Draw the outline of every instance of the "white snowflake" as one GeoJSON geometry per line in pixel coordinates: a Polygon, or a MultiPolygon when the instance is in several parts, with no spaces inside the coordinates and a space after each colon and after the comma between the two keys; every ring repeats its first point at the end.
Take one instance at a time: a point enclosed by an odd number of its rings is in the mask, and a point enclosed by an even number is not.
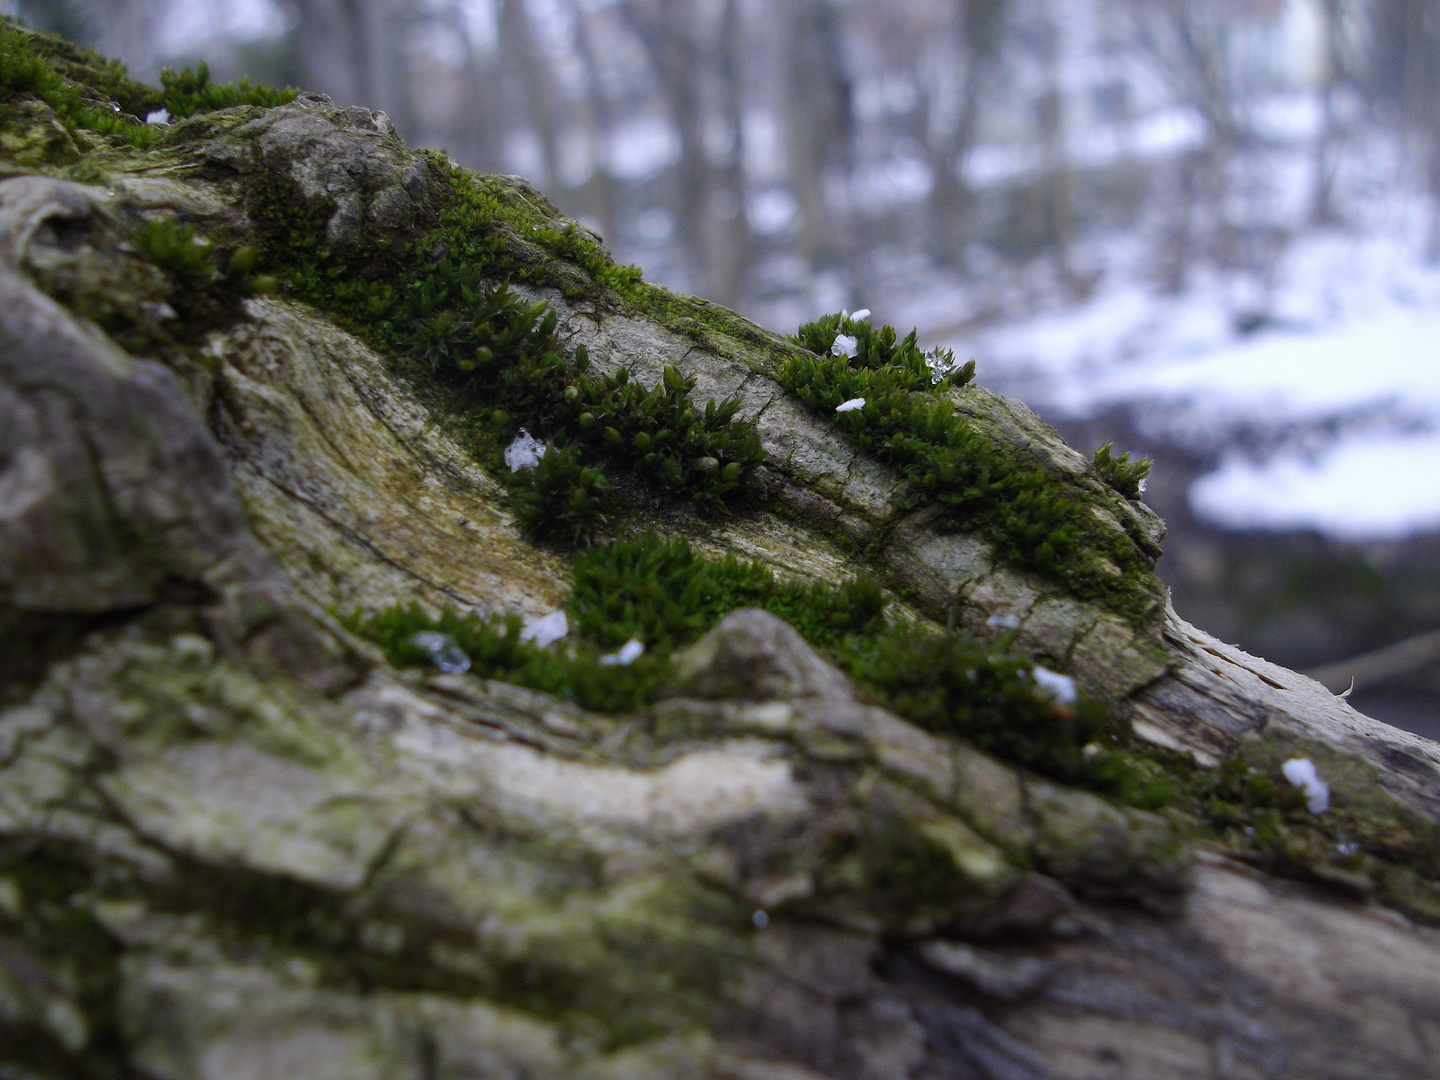
{"type": "Polygon", "coordinates": [[[846,401],[836,407],[836,413],[843,413],[863,409],[866,403],[866,398],[862,397],[858,397],[846,401]]]}
{"type": "Polygon", "coordinates": [[[1307,758],[1296,758],[1288,760],[1282,764],[1282,773],[1292,785],[1303,789],[1307,798],[1307,806],[1311,813],[1318,814],[1328,811],[1330,792],[1327,784],[1319,775],[1312,761],[1307,758]]]}
{"type": "Polygon", "coordinates": [[[520,641],[533,641],[537,646],[544,648],[566,636],[568,632],[568,621],[564,611],[556,611],[540,617],[528,617],[523,620],[520,636],[520,641]]]}
{"type": "Polygon", "coordinates": [[[1079,698],[1074,680],[1063,674],[1051,671],[1037,664],[1032,673],[1036,684],[1047,692],[1056,703],[1063,705],[1073,704],[1079,698]]]}
{"type": "Polygon", "coordinates": [[[607,666],[628,666],[641,656],[645,650],[644,644],[637,639],[631,637],[617,652],[600,657],[599,664],[607,666]]]}
{"type": "Polygon", "coordinates": [[[530,435],[527,430],[522,428],[517,436],[504,452],[504,460],[512,473],[537,467],[547,450],[546,444],[530,435]]]}
{"type": "Polygon", "coordinates": [[[411,636],[410,643],[426,652],[432,662],[442,672],[459,674],[468,671],[472,663],[469,656],[459,648],[454,638],[447,634],[434,631],[418,631],[411,636]]]}
{"type": "Polygon", "coordinates": [[[856,356],[858,351],[858,340],[854,335],[838,334],[831,349],[832,355],[852,358],[856,356]]]}

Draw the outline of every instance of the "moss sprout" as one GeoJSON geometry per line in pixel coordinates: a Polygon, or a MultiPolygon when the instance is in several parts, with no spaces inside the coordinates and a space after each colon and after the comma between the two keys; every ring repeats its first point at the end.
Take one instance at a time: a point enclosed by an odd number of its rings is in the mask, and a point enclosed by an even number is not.
{"type": "Polygon", "coordinates": [[[1382,791],[1363,767],[1335,751],[1279,737],[1255,739],[1214,769],[1194,775],[1184,806],[1199,818],[1209,836],[1274,873],[1314,880],[1362,897],[1372,896],[1433,922],[1440,919],[1440,826],[1421,818],[1382,791]],[[1319,814],[1308,808],[1305,791],[1284,778],[1283,761],[1300,752],[1314,757],[1322,775],[1331,781],[1332,797],[1329,807],[1319,814]]]}
{"type": "Polygon", "coordinates": [[[210,284],[217,276],[212,243],[197,235],[194,225],[183,224],[176,217],[163,217],[145,222],[136,237],[137,245],[154,264],[169,274],[180,287],[193,290],[210,284]]]}
{"type": "Polygon", "coordinates": [[[548,450],[534,468],[518,474],[511,482],[517,493],[518,518],[522,526],[531,536],[564,544],[587,544],[608,522],[613,511],[614,487],[602,469],[584,464],[579,446],[569,446],[548,450]]]}
{"type": "Polygon", "coordinates": [[[108,327],[127,348],[140,349],[194,339],[203,332],[238,317],[241,296],[272,291],[277,286],[272,276],[254,273],[259,250],[249,244],[230,249],[222,248],[200,234],[195,226],[173,215],[146,220],[133,237],[138,252],[164,274],[165,294],[173,309],[163,326],[150,315],[139,317],[136,327],[113,325],[108,327]]]}
{"type": "Polygon", "coordinates": [[[257,84],[244,77],[234,84],[211,83],[207,64],[201,61],[194,70],[186,67],[177,72],[168,68],[160,73],[162,88],[159,104],[155,107],[165,109],[172,118],[182,119],[193,115],[241,105],[251,105],[268,108],[294,100],[298,92],[293,88],[277,89],[257,84]]]}
{"type": "MultiPolygon", "coordinates": [[[[893,327],[874,328],[869,322],[833,315],[801,327],[795,340],[808,351],[780,365],[778,380],[817,412],[829,416],[853,443],[900,468],[918,499],[943,506],[953,527],[979,529],[991,539],[1002,557],[1061,581],[1074,596],[1099,602],[1140,622],[1158,611],[1163,590],[1153,572],[1153,562],[1132,536],[1105,529],[1091,509],[1097,497],[1076,479],[1038,465],[1020,449],[988,435],[957,410],[951,394],[974,379],[974,361],[959,366],[950,352],[927,356],[919,350],[914,330],[898,343],[893,327]],[[862,398],[864,405],[837,415],[838,406],[862,398]]],[[[1112,463],[1137,484],[1142,462],[1130,466],[1126,457],[1112,463]]]]}
{"type": "Polygon", "coordinates": [[[1108,443],[1096,449],[1093,458],[1093,466],[1103,481],[1128,500],[1139,501],[1151,469],[1151,461],[1145,457],[1131,463],[1129,452],[1112,456],[1112,444],[1108,443]]]}

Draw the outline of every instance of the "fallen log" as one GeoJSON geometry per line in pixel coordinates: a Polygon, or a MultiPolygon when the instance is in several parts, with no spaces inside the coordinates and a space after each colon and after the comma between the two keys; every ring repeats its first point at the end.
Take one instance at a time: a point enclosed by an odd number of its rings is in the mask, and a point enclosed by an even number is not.
{"type": "Polygon", "coordinates": [[[24,1077],[940,1077],[1412,1077],[1440,1075],[1440,746],[1364,717],[1316,682],[1224,645],[1176,617],[1152,571],[1164,530],[1123,468],[1076,454],[1030,411],[847,315],[782,339],[728,311],[648,285],[521,180],[473,174],[401,143],[382,113],[254,90],[166,98],[74,48],[3,25],[5,56],[21,60],[0,111],[0,865],[0,1071],[24,1077]],[[124,119],[165,104],[169,127],[124,119]],[[530,468],[506,465],[525,427],[530,468]]]}

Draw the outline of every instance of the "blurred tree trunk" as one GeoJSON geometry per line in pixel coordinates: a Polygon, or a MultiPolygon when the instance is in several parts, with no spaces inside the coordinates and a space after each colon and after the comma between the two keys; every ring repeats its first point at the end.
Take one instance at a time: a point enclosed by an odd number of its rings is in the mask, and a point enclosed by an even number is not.
{"type": "Polygon", "coordinates": [[[540,187],[558,194],[560,183],[558,165],[559,116],[555,96],[555,84],[548,64],[540,52],[540,45],[533,32],[524,0],[502,0],[503,5],[499,19],[501,39],[505,43],[504,56],[512,65],[519,84],[523,88],[521,106],[533,125],[539,141],[543,176],[529,178],[540,187]]]}
{"type": "Polygon", "coordinates": [[[1067,102],[1060,83],[1061,24],[1049,3],[1042,5],[1039,32],[1041,62],[1045,88],[1036,104],[1036,117],[1042,160],[1040,204],[1044,218],[1042,231],[1061,281],[1073,292],[1083,292],[1084,284],[1071,266],[1070,253],[1075,231],[1075,212],[1068,154],[1066,127],[1067,102]]]}
{"type": "Polygon", "coordinates": [[[1343,43],[1346,0],[1322,0],[1321,7],[1324,18],[1324,72],[1320,95],[1322,114],[1321,127],[1315,141],[1312,185],[1311,222],[1320,226],[1336,224],[1338,216],[1333,197],[1335,177],[1344,139],[1344,133],[1338,111],[1337,95],[1344,80],[1346,67],[1343,43]]]}
{"type": "Polygon", "coordinates": [[[1178,156],[1175,165],[1179,172],[1161,236],[1160,260],[1162,281],[1168,292],[1183,290],[1194,255],[1209,248],[1223,227],[1233,157],[1242,139],[1230,69],[1229,36],[1217,7],[1196,5],[1187,0],[1132,0],[1138,44],[1153,57],[1160,72],[1169,78],[1178,99],[1194,108],[1205,126],[1201,148],[1178,156]],[[1213,220],[1201,220],[1208,210],[1213,220]]]}
{"type": "Polygon", "coordinates": [[[742,49],[738,7],[734,0],[724,0],[717,9],[715,27],[702,26],[695,0],[659,0],[651,5],[631,4],[626,10],[632,25],[645,44],[659,74],[680,140],[680,159],[676,170],[675,219],[680,243],[696,271],[702,294],[729,307],[739,305],[750,245],[749,227],[744,214],[744,190],[737,138],[732,140],[732,151],[717,164],[711,161],[704,144],[707,122],[738,134],[741,103],[736,64],[742,49]]]}
{"type": "Polygon", "coordinates": [[[854,129],[850,81],[844,64],[841,20],[830,0],[792,0],[789,10],[785,132],[790,182],[798,202],[801,221],[797,247],[812,268],[842,266],[848,263],[852,254],[848,222],[827,198],[826,176],[849,178],[853,169],[854,129]]]}
{"type": "Polygon", "coordinates": [[[468,166],[496,172],[500,158],[499,136],[503,129],[502,110],[499,100],[500,65],[498,55],[486,56],[467,35],[465,78],[467,89],[466,104],[447,126],[450,143],[468,166]]]}
{"type": "Polygon", "coordinates": [[[745,52],[744,29],[737,0],[726,0],[713,73],[716,85],[714,100],[718,113],[710,118],[726,135],[727,151],[706,156],[711,170],[712,189],[704,217],[708,258],[707,281],[713,299],[731,308],[739,307],[743,299],[745,279],[753,253],[753,242],[745,210],[746,190],[742,151],[742,121],[744,108],[743,67],[745,52]]]}
{"type": "Polygon", "coordinates": [[[932,79],[933,94],[927,108],[927,154],[934,181],[928,204],[930,223],[926,242],[932,257],[945,264],[955,259],[973,232],[967,221],[974,197],[964,179],[964,160],[978,133],[982,87],[995,71],[1008,0],[953,0],[949,25],[958,80],[932,79]]]}
{"type": "Polygon", "coordinates": [[[617,198],[616,186],[609,168],[609,141],[614,124],[611,105],[601,80],[594,39],[594,28],[590,16],[576,5],[574,9],[577,22],[576,47],[590,90],[585,102],[586,116],[592,167],[592,173],[574,194],[580,214],[594,221],[603,236],[612,237],[616,228],[617,198]]]}
{"type": "Polygon", "coordinates": [[[307,88],[322,91],[342,105],[360,105],[385,111],[401,133],[410,134],[414,127],[414,112],[411,106],[404,49],[407,26],[412,14],[408,0],[288,0],[296,18],[295,43],[301,84],[307,88]]]}

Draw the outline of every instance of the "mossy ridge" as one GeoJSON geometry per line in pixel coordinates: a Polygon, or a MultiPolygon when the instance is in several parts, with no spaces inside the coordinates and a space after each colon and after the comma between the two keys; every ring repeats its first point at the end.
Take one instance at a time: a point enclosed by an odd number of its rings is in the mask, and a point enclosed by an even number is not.
{"type": "Polygon", "coordinates": [[[1104,705],[1083,695],[1071,706],[1057,703],[1033,680],[1034,661],[1013,649],[1010,638],[987,642],[959,629],[946,631],[886,617],[884,591],[865,575],[836,585],[779,581],[767,567],[730,557],[712,560],[695,552],[687,540],[644,533],[637,538],[589,547],[576,558],[569,612],[575,633],[567,648],[542,649],[521,640],[519,616],[460,616],[448,609],[433,617],[414,602],[367,617],[357,612],[345,618],[349,629],[382,645],[398,666],[425,665],[429,655],[412,641],[414,633],[428,629],[450,634],[471,659],[475,674],[552,693],[597,711],[629,712],[653,701],[669,680],[669,654],[699,637],[734,609],[757,606],[787,620],[810,642],[852,675],[877,700],[924,727],[969,740],[983,750],[1068,783],[1078,783],[1135,806],[1153,808],[1169,801],[1170,787],[1130,755],[1128,746],[1104,705]],[[600,665],[601,654],[633,637],[648,646],[645,654],[630,667],[600,665]]]}
{"type": "Polygon", "coordinates": [[[1440,924],[1440,824],[1420,816],[1381,788],[1372,767],[1328,745],[1274,728],[1245,739],[1238,750],[1213,770],[1175,770],[1188,772],[1177,807],[1199,820],[1205,836],[1272,874],[1313,881],[1359,898],[1373,898],[1432,924],[1440,924]],[[1308,810],[1305,793],[1285,779],[1280,768],[1287,759],[1308,757],[1331,788],[1329,808],[1319,815],[1308,810]]]}
{"type": "Polygon", "coordinates": [[[163,130],[142,120],[150,112],[163,109],[177,119],[242,104],[269,107],[295,99],[295,89],[277,90],[242,79],[237,84],[212,84],[203,61],[195,70],[162,71],[160,89],[131,79],[123,64],[50,35],[29,31],[8,18],[0,18],[0,98],[9,99],[28,94],[47,103],[66,126],[94,132],[141,150],[150,147],[163,130]]]}
{"type": "MultiPolygon", "coordinates": [[[[895,330],[835,314],[801,326],[795,341],[808,352],[782,362],[776,378],[816,412],[830,416],[855,445],[900,468],[919,500],[941,504],[952,527],[981,530],[1006,560],[1058,580],[1072,597],[1098,603],[1142,626],[1163,610],[1164,589],[1153,571],[1153,561],[1138,536],[1106,530],[1093,511],[1105,509],[1100,498],[1076,478],[1042,467],[1016,447],[1001,444],[960,415],[950,395],[974,379],[974,361],[958,366],[950,352],[927,357],[917,346],[915,330],[897,343],[895,330]],[[834,350],[841,334],[853,340],[853,356],[834,350]],[[862,397],[864,405],[837,415],[838,405],[862,397]]],[[[1149,464],[1107,455],[1105,476],[1126,497],[1138,497],[1138,484],[1149,464]]]]}
{"type": "Polygon", "coordinates": [[[474,660],[476,673],[556,693],[601,711],[631,711],[653,700],[669,679],[669,652],[692,642],[736,607],[758,606],[786,619],[842,668],[876,701],[927,730],[964,739],[1000,759],[1103,795],[1118,803],[1178,815],[1186,830],[1257,862],[1272,872],[1332,884],[1377,898],[1428,921],[1440,921],[1440,831],[1379,790],[1363,767],[1339,751],[1276,734],[1245,748],[1214,771],[1199,769],[1188,757],[1150,747],[1125,730],[1101,702],[1082,695],[1069,705],[1058,704],[1035,683],[1033,660],[1014,648],[1011,634],[994,640],[887,617],[883,591],[865,576],[837,585],[778,581],[767,567],[733,558],[711,559],[696,553],[684,538],[663,539],[653,533],[587,549],[577,557],[569,610],[576,638],[568,651],[518,642],[518,616],[480,620],[447,612],[434,619],[416,605],[350,621],[351,628],[381,643],[398,666],[426,664],[428,655],[408,641],[417,629],[450,632],[474,660]],[[1279,774],[1284,758],[1311,755],[1324,775],[1337,777],[1335,807],[1326,815],[1310,815],[1299,792],[1279,774]],[[595,656],[634,636],[650,647],[634,668],[597,666],[595,656]]]}
{"type": "Polygon", "coordinates": [[[407,358],[412,376],[429,377],[454,390],[466,413],[463,425],[473,452],[514,491],[522,524],[533,538],[571,545],[589,542],[620,513],[616,474],[633,476],[648,490],[713,514],[726,512],[752,495],[751,475],[765,456],[753,425],[736,419],[738,401],[692,403],[695,380],[668,366],[654,388],[644,388],[623,368],[610,375],[591,374],[583,345],[567,357],[557,333],[557,315],[544,301],[524,302],[507,287],[512,280],[575,294],[578,277],[623,295],[639,278],[632,268],[619,268],[572,222],[560,229],[513,186],[460,170],[436,154],[430,157],[447,190],[432,227],[402,247],[392,246],[361,272],[323,244],[323,213],[300,213],[282,193],[262,193],[253,201],[269,236],[267,260],[284,269],[285,285],[302,298],[333,313],[387,354],[407,358]],[[503,467],[500,451],[523,429],[552,444],[536,468],[513,474],[503,467]],[[558,271],[556,261],[579,267],[573,275],[558,271]],[[549,253],[545,259],[528,257],[535,244],[549,253]]]}

